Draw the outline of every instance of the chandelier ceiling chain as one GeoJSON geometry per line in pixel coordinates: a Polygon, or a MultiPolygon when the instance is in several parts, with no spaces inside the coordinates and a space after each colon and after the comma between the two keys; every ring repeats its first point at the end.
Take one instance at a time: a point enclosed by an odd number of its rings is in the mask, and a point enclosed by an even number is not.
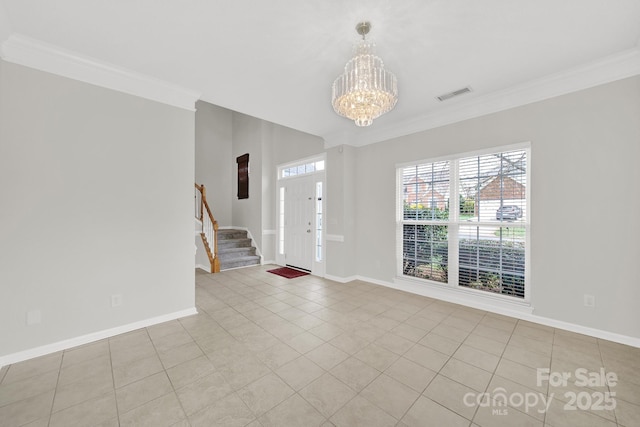
{"type": "Polygon", "coordinates": [[[367,41],[365,36],[369,33],[372,25],[368,22],[359,22],[356,27],[357,33],[362,35],[362,39],[354,47],[354,56],[345,66],[343,74],[334,81],[332,89],[332,105],[337,114],[353,120],[357,126],[370,126],[374,119],[394,108],[397,102],[397,80],[395,75],[384,68],[384,64],[381,58],[374,54],[374,43],[367,41]]]}

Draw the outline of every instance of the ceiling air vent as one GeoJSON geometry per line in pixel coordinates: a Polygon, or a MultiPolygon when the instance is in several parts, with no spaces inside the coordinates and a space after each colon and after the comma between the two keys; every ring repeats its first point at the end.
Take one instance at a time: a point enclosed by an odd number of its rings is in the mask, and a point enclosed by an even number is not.
{"type": "Polygon", "coordinates": [[[460,95],[471,92],[472,91],[470,87],[464,87],[464,88],[456,90],[452,92],[441,95],[436,98],[440,101],[444,101],[454,97],[460,95]]]}

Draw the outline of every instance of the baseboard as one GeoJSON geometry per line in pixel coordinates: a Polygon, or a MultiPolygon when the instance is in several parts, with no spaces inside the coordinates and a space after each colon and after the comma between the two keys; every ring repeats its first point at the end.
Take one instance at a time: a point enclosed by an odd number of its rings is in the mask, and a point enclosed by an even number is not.
{"type": "Polygon", "coordinates": [[[200,264],[196,264],[195,267],[196,268],[203,270],[209,273],[211,273],[211,268],[200,264]]]}
{"type": "Polygon", "coordinates": [[[198,313],[195,307],[143,320],[113,328],[92,333],[23,351],[6,355],[0,357],[0,367],[53,353],[108,338],[142,328],[169,321],[190,316],[198,313]]]}
{"type": "Polygon", "coordinates": [[[275,266],[276,262],[275,260],[262,260],[261,263],[261,265],[265,265],[274,264],[275,266]]]}
{"type": "Polygon", "coordinates": [[[324,274],[324,278],[329,280],[341,283],[347,283],[357,279],[357,276],[353,276],[343,277],[335,276],[328,274],[324,274]]]}
{"type": "Polygon", "coordinates": [[[640,348],[640,338],[620,334],[612,332],[589,327],[533,314],[526,309],[507,309],[503,307],[492,305],[488,303],[478,304],[472,304],[459,298],[452,297],[447,299],[440,294],[436,296],[426,290],[422,292],[416,292],[416,289],[404,286],[400,284],[383,281],[363,276],[352,276],[348,278],[342,278],[338,277],[329,279],[343,283],[353,280],[358,280],[407,292],[450,302],[516,318],[551,327],[610,341],[635,347],[640,348]]]}

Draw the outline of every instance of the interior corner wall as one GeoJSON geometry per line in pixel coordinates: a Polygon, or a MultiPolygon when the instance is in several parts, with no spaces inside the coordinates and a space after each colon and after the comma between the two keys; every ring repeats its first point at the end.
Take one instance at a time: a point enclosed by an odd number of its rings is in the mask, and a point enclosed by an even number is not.
{"type": "Polygon", "coordinates": [[[195,308],[193,218],[194,138],[194,112],[174,107],[6,62],[0,62],[0,361],[16,354],[158,317],[195,308]],[[41,323],[26,326],[26,314],[37,310],[41,315],[41,323]],[[122,306],[111,308],[112,295],[122,295],[122,306]]]}
{"type": "Polygon", "coordinates": [[[353,277],[357,272],[357,257],[366,255],[368,251],[357,253],[356,239],[358,238],[356,231],[356,200],[357,196],[356,187],[356,150],[353,146],[344,145],[338,147],[334,147],[327,150],[326,178],[327,182],[326,223],[326,271],[327,275],[345,279],[353,277]]]}
{"type": "Polygon", "coordinates": [[[261,120],[241,113],[233,112],[232,117],[232,131],[233,135],[232,152],[232,196],[231,201],[233,226],[247,228],[251,234],[257,246],[258,250],[262,252],[262,181],[262,163],[263,159],[262,144],[265,123],[261,120]],[[249,197],[245,199],[237,199],[237,170],[236,157],[249,153],[249,197]]]}
{"type": "Polygon", "coordinates": [[[640,337],[640,312],[637,308],[640,292],[636,263],[640,256],[640,225],[635,214],[640,211],[640,167],[640,75],[524,106],[360,148],[357,153],[359,166],[356,184],[357,275],[391,283],[396,275],[396,164],[422,160],[527,141],[531,142],[531,299],[535,315],[636,338],[640,337]],[[584,293],[595,296],[596,308],[583,307],[584,293]]]}
{"type": "Polygon", "coordinates": [[[235,160],[232,156],[232,111],[199,100],[196,105],[197,110],[195,116],[195,181],[199,184],[204,184],[207,190],[207,200],[214,216],[220,227],[233,225],[231,200],[233,195],[233,179],[235,160]]]}

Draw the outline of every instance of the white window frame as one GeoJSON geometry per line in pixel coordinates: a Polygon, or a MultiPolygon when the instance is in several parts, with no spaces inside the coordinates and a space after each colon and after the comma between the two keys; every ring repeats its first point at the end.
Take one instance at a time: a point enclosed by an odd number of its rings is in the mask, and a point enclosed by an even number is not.
{"type": "MultiPolygon", "coordinates": [[[[425,283],[436,292],[443,292],[452,296],[452,301],[457,301],[458,296],[465,298],[470,296],[481,300],[507,304],[513,306],[531,307],[532,288],[530,255],[531,257],[531,207],[531,145],[529,141],[521,143],[495,147],[480,150],[409,162],[396,165],[396,247],[397,283],[410,285],[408,289],[416,290],[423,294],[416,285],[424,287],[425,283]],[[525,189],[526,205],[525,220],[517,226],[525,228],[525,277],[524,298],[517,298],[512,296],[499,294],[458,285],[459,277],[458,247],[459,228],[462,224],[459,218],[459,183],[458,168],[459,160],[470,157],[507,152],[517,150],[526,150],[527,156],[526,185],[525,189]],[[403,251],[404,199],[402,169],[408,167],[433,162],[450,161],[450,176],[449,217],[447,221],[421,221],[416,224],[439,225],[446,225],[448,229],[448,283],[404,275],[403,266],[403,251]]],[[[495,223],[481,222],[473,222],[473,226],[495,226],[495,223]]]]}

